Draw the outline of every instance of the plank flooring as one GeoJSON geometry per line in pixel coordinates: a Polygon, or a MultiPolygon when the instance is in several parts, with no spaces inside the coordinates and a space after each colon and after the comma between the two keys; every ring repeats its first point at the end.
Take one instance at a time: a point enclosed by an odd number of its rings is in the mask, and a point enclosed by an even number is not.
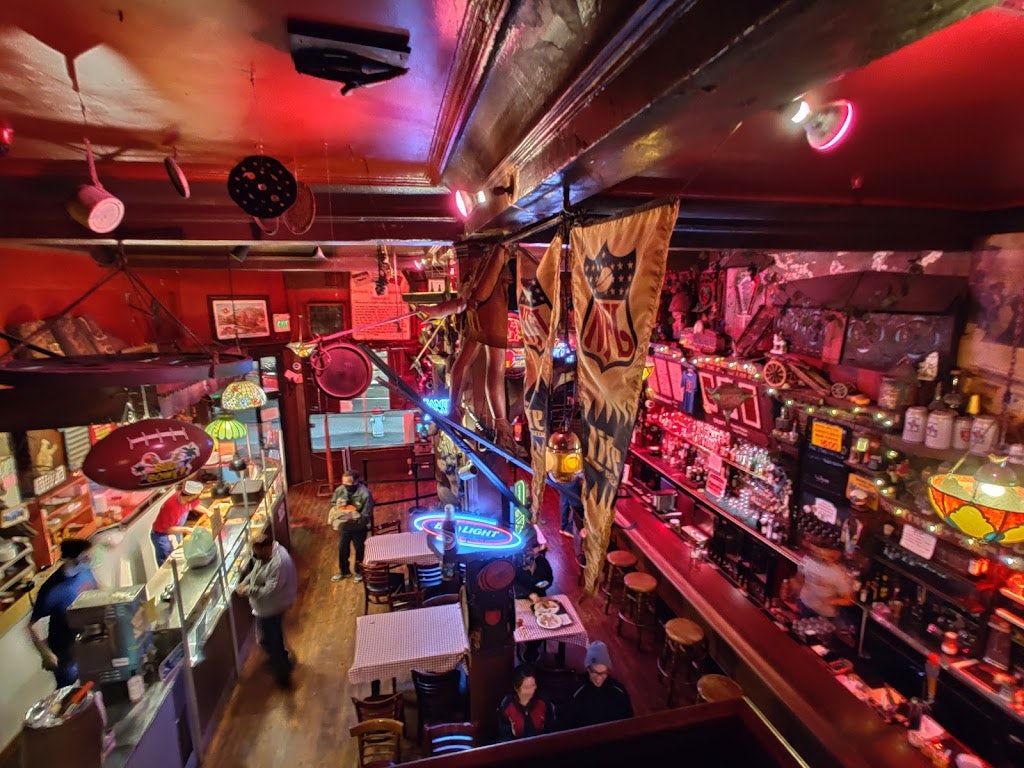
{"type": "MultiPolygon", "coordinates": [[[[293,555],[299,568],[300,598],[287,617],[285,635],[298,660],[292,691],[280,691],[274,686],[260,649],[256,648],[247,661],[205,759],[206,766],[268,768],[284,764],[298,768],[325,766],[357,767],[356,749],[347,729],[357,722],[346,672],[354,653],[355,618],[362,613],[362,587],[351,580],[333,584],[329,578],[336,570],[336,534],[325,525],[327,499],[315,497],[316,484],[310,483],[290,488],[288,497],[292,524],[293,555]]],[[[609,646],[615,675],[626,684],[638,715],[665,708],[665,687],[658,682],[655,658],[662,637],[645,638],[644,651],[639,653],[628,627],[624,638],[616,635],[614,610],[605,616],[603,599],[580,597],[571,539],[558,534],[557,495],[550,490],[545,500],[542,526],[549,545],[557,592],[572,596],[591,638],[604,640],[609,646]]],[[[411,503],[387,505],[388,500],[413,496],[411,481],[373,485],[377,505],[377,522],[395,517],[404,518],[411,503]]],[[[409,683],[405,684],[410,732],[415,734],[415,699],[409,683]]],[[[421,754],[412,740],[403,744],[403,760],[415,759],[421,754]]],[[[570,646],[569,662],[582,663],[582,655],[570,646]]],[[[371,612],[386,610],[372,605],[371,612]]]]}

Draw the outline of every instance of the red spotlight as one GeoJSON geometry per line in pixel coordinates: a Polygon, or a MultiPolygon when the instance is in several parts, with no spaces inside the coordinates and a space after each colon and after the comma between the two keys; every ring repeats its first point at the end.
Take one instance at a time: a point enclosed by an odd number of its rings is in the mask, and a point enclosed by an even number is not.
{"type": "Polygon", "coordinates": [[[807,140],[811,147],[820,152],[826,152],[838,146],[850,135],[854,118],[854,111],[852,103],[846,100],[839,100],[825,105],[811,113],[804,122],[803,126],[806,132],[807,140]]]}

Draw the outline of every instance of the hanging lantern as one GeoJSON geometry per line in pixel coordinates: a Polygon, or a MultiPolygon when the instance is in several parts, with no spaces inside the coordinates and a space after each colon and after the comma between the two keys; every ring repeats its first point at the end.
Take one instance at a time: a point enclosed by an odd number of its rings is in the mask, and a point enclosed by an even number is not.
{"type": "Polygon", "coordinates": [[[1006,464],[1007,457],[992,455],[988,464],[980,468],[974,475],[947,473],[934,475],[928,479],[928,494],[932,507],[947,524],[966,535],[984,541],[1002,545],[1024,542],[1024,491],[1015,472],[1006,464]]]}
{"type": "Polygon", "coordinates": [[[559,430],[552,433],[547,441],[545,455],[545,465],[547,474],[553,481],[563,484],[570,483],[581,476],[583,467],[582,450],[581,442],[576,434],[570,431],[559,430]]]}
{"type": "Polygon", "coordinates": [[[267,401],[267,395],[259,385],[252,381],[244,380],[230,383],[221,394],[221,407],[230,411],[235,411],[264,406],[267,401]]]}

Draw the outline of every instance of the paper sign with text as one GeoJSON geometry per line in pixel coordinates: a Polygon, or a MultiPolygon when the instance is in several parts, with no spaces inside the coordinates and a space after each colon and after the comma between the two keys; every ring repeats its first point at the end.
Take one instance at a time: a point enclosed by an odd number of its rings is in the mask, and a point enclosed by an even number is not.
{"type": "Polygon", "coordinates": [[[904,525],[901,535],[900,542],[901,546],[911,552],[925,559],[929,560],[933,557],[937,541],[936,537],[926,533],[910,525],[904,525]]]}

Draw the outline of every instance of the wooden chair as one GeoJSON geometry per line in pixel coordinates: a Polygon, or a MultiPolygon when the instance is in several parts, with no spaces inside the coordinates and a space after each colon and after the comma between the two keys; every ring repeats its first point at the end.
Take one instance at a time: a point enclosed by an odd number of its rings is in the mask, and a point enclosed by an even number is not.
{"type": "Polygon", "coordinates": [[[382,768],[395,765],[401,762],[401,739],[404,726],[402,722],[389,718],[374,718],[358,723],[350,729],[350,735],[358,740],[358,748],[359,768],[382,768]]]}
{"type": "Polygon", "coordinates": [[[372,535],[378,535],[401,532],[401,524],[398,519],[378,524],[372,527],[372,535]]]}
{"type": "Polygon", "coordinates": [[[555,706],[556,712],[565,712],[573,695],[583,682],[582,675],[573,669],[551,667],[544,664],[537,664],[535,668],[538,688],[551,702],[555,706]]]}
{"type": "Polygon", "coordinates": [[[436,673],[413,668],[411,673],[417,704],[419,726],[417,736],[417,744],[421,743],[427,725],[442,723],[460,722],[466,718],[465,703],[460,686],[461,682],[461,672],[458,668],[442,673],[436,673]]]}
{"type": "Polygon", "coordinates": [[[476,740],[477,728],[475,724],[471,722],[428,724],[425,729],[429,756],[448,755],[468,750],[477,746],[476,740]]]}
{"type": "Polygon", "coordinates": [[[398,611],[416,609],[424,607],[424,603],[425,593],[423,589],[418,590],[398,592],[390,594],[388,599],[389,611],[398,611]]]}
{"type": "Polygon", "coordinates": [[[394,693],[389,695],[372,696],[362,699],[355,697],[351,697],[359,722],[373,719],[382,718],[397,720],[403,722],[403,736],[406,732],[405,705],[404,695],[400,693],[394,693]]]}
{"type": "Polygon", "coordinates": [[[426,590],[433,594],[443,587],[441,568],[440,564],[426,565],[417,564],[414,566],[415,570],[416,583],[418,588],[426,590]]]}
{"type": "Polygon", "coordinates": [[[364,596],[364,614],[367,614],[371,603],[379,605],[389,605],[391,595],[400,591],[404,588],[404,576],[400,573],[392,572],[387,564],[362,565],[364,596]]]}
{"type": "Polygon", "coordinates": [[[462,595],[462,589],[458,592],[441,594],[425,599],[423,603],[423,607],[430,607],[442,605],[457,604],[461,603],[462,595]]]}

